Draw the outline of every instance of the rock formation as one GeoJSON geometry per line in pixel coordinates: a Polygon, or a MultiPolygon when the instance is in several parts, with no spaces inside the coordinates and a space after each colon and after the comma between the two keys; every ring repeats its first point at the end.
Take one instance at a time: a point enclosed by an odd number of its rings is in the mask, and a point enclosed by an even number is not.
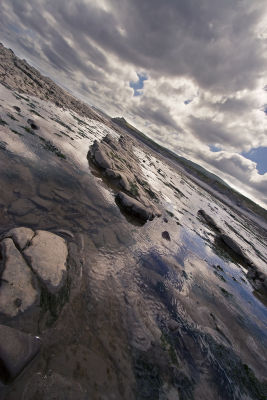
{"type": "Polygon", "coordinates": [[[95,166],[99,168],[103,177],[107,179],[116,189],[116,200],[125,212],[144,221],[151,220],[156,216],[160,216],[161,214],[154,202],[157,196],[146,181],[143,179],[138,160],[134,154],[131,142],[121,135],[117,142],[111,135],[106,135],[101,142],[95,141],[88,153],[88,160],[92,162],[95,166]]]}

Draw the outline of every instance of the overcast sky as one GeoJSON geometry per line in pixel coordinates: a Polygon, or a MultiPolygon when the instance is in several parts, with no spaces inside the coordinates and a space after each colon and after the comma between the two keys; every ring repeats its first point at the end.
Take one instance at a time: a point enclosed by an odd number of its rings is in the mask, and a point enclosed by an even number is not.
{"type": "Polygon", "coordinates": [[[148,135],[167,147],[215,172],[233,186],[263,205],[267,205],[267,4],[265,0],[72,0],[1,0],[0,27],[1,41],[18,55],[89,103],[98,107],[112,116],[123,116],[148,135]]]}

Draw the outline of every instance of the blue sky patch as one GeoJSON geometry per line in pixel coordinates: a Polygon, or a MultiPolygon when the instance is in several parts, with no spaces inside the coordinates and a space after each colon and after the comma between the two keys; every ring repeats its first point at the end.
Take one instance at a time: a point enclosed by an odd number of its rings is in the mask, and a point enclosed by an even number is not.
{"type": "Polygon", "coordinates": [[[217,147],[214,145],[209,145],[210,151],[214,152],[218,152],[222,150],[221,148],[217,147]]]}
{"type": "Polygon", "coordinates": [[[259,147],[257,148],[251,149],[250,151],[245,153],[246,152],[241,153],[244,157],[253,161],[257,163],[257,169],[260,175],[261,174],[262,175],[267,172],[267,147],[259,147]]]}
{"type": "Polygon", "coordinates": [[[186,105],[190,104],[193,100],[191,99],[187,99],[189,100],[185,100],[184,103],[186,105]]]}
{"type": "Polygon", "coordinates": [[[137,72],[138,80],[137,82],[130,81],[129,86],[134,89],[134,96],[139,96],[143,94],[142,90],[144,86],[144,81],[147,80],[148,80],[148,78],[146,74],[138,73],[137,72]]]}

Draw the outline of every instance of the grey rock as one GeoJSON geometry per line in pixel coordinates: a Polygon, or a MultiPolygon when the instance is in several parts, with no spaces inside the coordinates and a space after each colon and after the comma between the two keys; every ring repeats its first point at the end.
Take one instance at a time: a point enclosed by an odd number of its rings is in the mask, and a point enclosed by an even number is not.
{"type": "Polygon", "coordinates": [[[88,157],[89,158],[91,158],[96,165],[100,168],[105,169],[111,169],[113,168],[113,164],[111,160],[108,157],[105,151],[105,145],[102,144],[95,141],[89,152],[88,157]]]}
{"type": "Polygon", "coordinates": [[[14,201],[11,205],[9,209],[9,212],[12,214],[19,216],[23,216],[29,213],[35,209],[35,205],[28,199],[24,199],[19,199],[14,201]]]}
{"type": "Polygon", "coordinates": [[[15,378],[36,355],[40,348],[40,339],[31,335],[6,326],[0,324],[0,335],[1,339],[0,344],[0,353],[1,367],[0,378],[2,382],[7,383],[11,380],[15,378]]]}
{"type": "Polygon", "coordinates": [[[20,250],[23,250],[29,242],[30,242],[34,235],[34,231],[29,228],[23,227],[18,227],[20,228],[15,228],[9,231],[7,235],[5,236],[11,237],[16,245],[20,250]]]}
{"type": "Polygon", "coordinates": [[[216,232],[219,233],[223,232],[222,231],[220,227],[218,227],[218,226],[211,216],[206,213],[203,209],[200,209],[198,212],[198,216],[211,228],[216,232]]]}
{"type": "Polygon", "coordinates": [[[52,208],[51,207],[52,203],[48,200],[46,200],[38,196],[33,196],[35,197],[31,198],[31,201],[39,207],[40,207],[45,210],[47,211],[52,208]]]}
{"type": "Polygon", "coordinates": [[[168,241],[170,241],[171,240],[170,235],[168,231],[163,231],[162,234],[162,238],[163,238],[168,241]]]}
{"type": "Polygon", "coordinates": [[[258,269],[254,264],[253,267],[249,266],[249,269],[247,275],[246,275],[251,284],[254,288],[256,290],[261,293],[265,295],[267,295],[267,276],[262,272],[258,270],[258,269]]]}
{"type": "Polygon", "coordinates": [[[116,187],[119,191],[131,196],[130,199],[134,198],[136,202],[131,201],[131,206],[129,198],[123,197],[119,194],[116,196],[117,202],[130,214],[136,216],[144,221],[153,219],[156,216],[162,215],[157,208],[152,202],[152,200],[157,200],[157,195],[151,189],[149,184],[145,181],[137,158],[134,153],[131,140],[120,137],[119,141],[108,134],[99,142],[95,141],[89,150],[87,157],[91,161],[102,170],[103,175],[111,180],[112,185],[116,187]]]}
{"type": "Polygon", "coordinates": [[[241,248],[232,238],[225,234],[220,234],[219,237],[220,240],[228,247],[237,255],[241,257],[246,261],[248,261],[247,257],[246,256],[241,248]]]}
{"type": "Polygon", "coordinates": [[[28,119],[27,122],[31,127],[33,130],[38,130],[39,129],[39,125],[38,127],[35,122],[31,119],[28,119]]]}
{"type": "Polygon", "coordinates": [[[150,220],[152,220],[155,216],[154,212],[147,208],[141,203],[137,200],[129,196],[122,192],[120,192],[116,195],[116,199],[120,206],[128,213],[145,221],[150,220]]]}
{"type": "Polygon", "coordinates": [[[105,172],[105,176],[110,178],[115,179],[120,178],[121,176],[120,172],[116,171],[117,170],[106,169],[105,172]]]}
{"type": "Polygon", "coordinates": [[[129,182],[127,178],[124,174],[120,174],[120,179],[119,183],[121,187],[121,188],[128,192],[132,191],[131,190],[131,188],[129,182]]]}
{"type": "Polygon", "coordinates": [[[18,313],[23,312],[36,303],[39,297],[36,289],[32,285],[33,277],[31,270],[20,253],[17,249],[12,239],[6,238],[1,243],[2,248],[4,255],[4,270],[2,276],[2,280],[0,288],[0,312],[10,317],[15,317],[18,313]]]}
{"type": "Polygon", "coordinates": [[[168,322],[168,327],[171,331],[175,331],[179,328],[179,324],[174,320],[173,319],[168,322]]]}
{"type": "Polygon", "coordinates": [[[62,285],[66,271],[66,266],[68,251],[65,240],[61,237],[50,232],[37,230],[36,235],[31,242],[30,246],[23,252],[29,262],[32,268],[45,285],[50,292],[55,293],[62,287],[62,285]]]}
{"type": "Polygon", "coordinates": [[[114,138],[109,134],[108,134],[103,138],[103,142],[107,143],[112,149],[117,150],[118,150],[118,148],[115,143],[114,138]]]}

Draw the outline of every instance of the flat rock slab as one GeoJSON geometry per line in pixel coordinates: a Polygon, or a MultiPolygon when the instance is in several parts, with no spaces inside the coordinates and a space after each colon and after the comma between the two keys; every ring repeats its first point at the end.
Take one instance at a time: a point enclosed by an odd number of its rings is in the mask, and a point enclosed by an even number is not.
{"type": "Polygon", "coordinates": [[[10,207],[9,210],[10,213],[19,216],[23,216],[34,210],[37,207],[28,199],[18,199],[13,202],[10,207]]]}
{"type": "Polygon", "coordinates": [[[66,264],[68,253],[67,245],[63,238],[50,232],[39,230],[37,230],[35,235],[31,242],[30,246],[25,249],[24,254],[32,268],[51,293],[56,293],[61,288],[66,270],[66,264]]]}
{"type": "Polygon", "coordinates": [[[29,383],[24,390],[23,394],[27,400],[39,399],[46,400],[87,400],[91,398],[88,394],[77,381],[72,380],[69,376],[63,376],[55,372],[52,372],[45,376],[41,375],[41,373],[37,373],[30,379],[29,383]]]}
{"type": "Polygon", "coordinates": [[[28,265],[27,264],[11,238],[6,238],[1,243],[5,261],[5,267],[1,277],[0,296],[0,312],[10,317],[15,317],[18,313],[23,312],[36,303],[38,299],[38,293],[33,284],[33,275],[28,265]]]}
{"type": "Polygon", "coordinates": [[[6,383],[15,378],[35,356],[38,352],[40,348],[40,339],[31,335],[9,327],[0,324],[0,360],[1,364],[0,373],[0,380],[5,383],[6,383]]]}
{"type": "Polygon", "coordinates": [[[227,247],[238,256],[247,264],[251,264],[249,260],[242,249],[241,248],[232,238],[225,234],[220,234],[218,237],[220,241],[222,241],[225,246],[227,247]]]}
{"type": "Polygon", "coordinates": [[[30,242],[34,235],[34,231],[29,228],[23,227],[18,227],[20,228],[15,228],[9,231],[7,235],[6,236],[11,237],[16,245],[20,250],[23,250],[29,242],[30,242]]]}

